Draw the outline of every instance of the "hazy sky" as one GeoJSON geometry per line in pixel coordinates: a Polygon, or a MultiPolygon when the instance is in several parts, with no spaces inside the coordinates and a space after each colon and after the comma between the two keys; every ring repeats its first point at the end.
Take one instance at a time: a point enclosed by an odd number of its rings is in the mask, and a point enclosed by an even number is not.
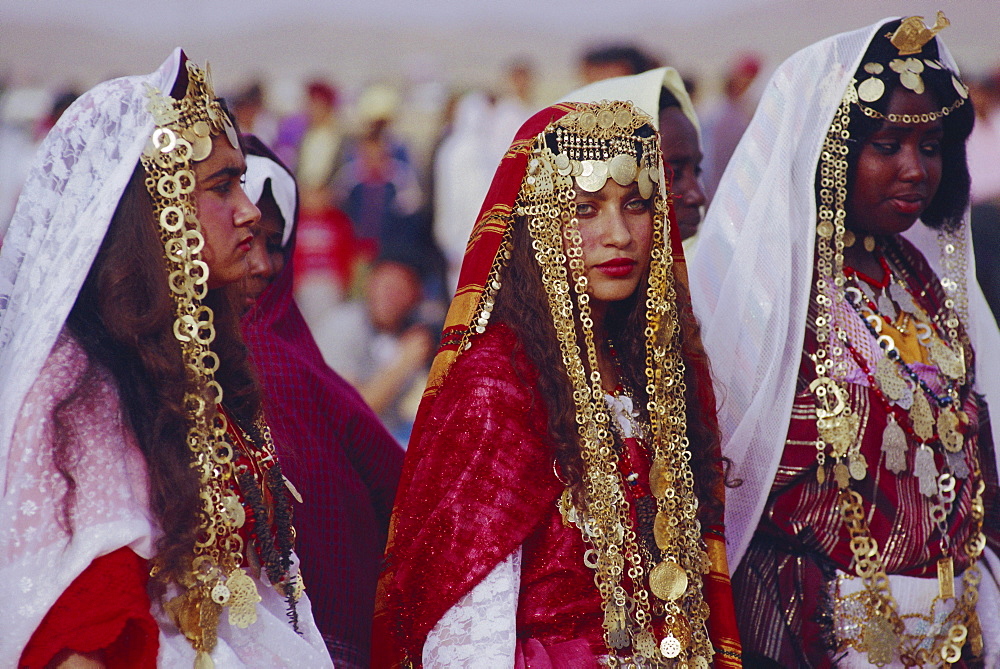
{"type": "Polygon", "coordinates": [[[942,35],[962,65],[975,73],[1000,64],[996,48],[1000,19],[998,0],[621,0],[229,0],[0,0],[0,76],[19,85],[87,87],[112,75],[152,71],[176,45],[185,47],[197,62],[211,61],[220,89],[233,88],[258,75],[276,86],[296,87],[303,79],[320,73],[350,89],[377,80],[400,83],[432,77],[465,86],[495,84],[508,61],[521,56],[534,61],[543,97],[560,95],[576,86],[576,62],[583,49],[596,43],[628,38],[684,72],[703,78],[711,84],[735,53],[751,50],[761,53],[766,73],[794,51],[832,33],[857,28],[891,15],[922,14],[930,19],[943,6],[953,24],[942,35]]]}

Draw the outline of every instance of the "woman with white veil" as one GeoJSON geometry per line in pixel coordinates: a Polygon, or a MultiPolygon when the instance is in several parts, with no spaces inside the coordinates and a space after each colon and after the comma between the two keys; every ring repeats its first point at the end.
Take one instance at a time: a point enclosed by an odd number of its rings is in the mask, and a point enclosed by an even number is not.
{"type": "Polygon", "coordinates": [[[714,198],[691,263],[692,299],[715,375],[723,449],[743,485],[728,494],[726,513],[729,558],[745,656],[755,666],[916,666],[960,663],[981,655],[995,663],[996,616],[976,615],[998,607],[997,587],[989,569],[997,546],[995,430],[987,418],[986,403],[1000,396],[999,334],[974,277],[968,225],[968,177],[964,145],[972,124],[972,110],[954,62],[935,34],[949,23],[940,13],[931,29],[918,17],[887,21],[821,41],[792,56],[776,72],[714,198]]]}
{"type": "Polygon", "coordinates": [[[231,292],[244,279],[258,210],[241,188],[246,162],[230,116],[212,91],[210,77],[177,50],[152,74],[105,81],[84,94],[68,109],[40,147],[0,254],[0,577],[5,617],[0,643],[0,667],[319,667],[332,665],[303,594],[293,544],[290,497],[261,408],[261,397],[241,339],[231,292]]]}

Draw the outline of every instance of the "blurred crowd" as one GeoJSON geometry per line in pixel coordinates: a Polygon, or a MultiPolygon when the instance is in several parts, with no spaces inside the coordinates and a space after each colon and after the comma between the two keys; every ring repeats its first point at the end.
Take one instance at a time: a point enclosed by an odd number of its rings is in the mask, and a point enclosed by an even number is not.
{"type": "MultiPolygon", "coordinates": [[[[496,168],[517,128],[536,110],[553,101],[537,96],[533,63],[523,59],[510,62],[491,89],[448,90],[439,85],[433,95],[379,83],[346,96],[331,79],[316,78],[304,84],[299,101],[275,100],[264,81],[255,81],[225,97],[243,132],[256,134],[293,170],[301,193],[293,263],[296,297],[327,363],[358,389],[394,436],[405,446],[469,236],[496,168]],[[276,109],[295,109],[282,115],[276,109]]],[[[767,65],[754,53],[737,53],[718,78],[718,90],[707,91],[700,81],[685,77],[685,85],[699,112],[702,155],[700,174],[706,207],[754,111],[767,65]]],[[[77,93],[71,90],[52,92],[4,90],[0,86],[0,244],[35,148],[77,93]]],[[[977,249],[1000,249],[1000,108],[1000,70],[985,76],[967,75],[977,112],[976,128],[968,144],[977,249]]],[[[644,71],[667,64],[632,44],[614,44],[595,47],[580,55],[578,77],[580,84],[644,71]]],[[[1000,305],[1000,272],[993,263],[979,262],[980,280],[996,313],[1000,305]]]]}

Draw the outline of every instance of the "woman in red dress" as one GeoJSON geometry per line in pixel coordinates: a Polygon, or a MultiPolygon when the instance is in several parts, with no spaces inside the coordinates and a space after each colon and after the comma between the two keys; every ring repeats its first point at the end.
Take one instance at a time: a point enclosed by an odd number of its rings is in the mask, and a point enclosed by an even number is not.
{"type": "Polygon", "coordinates": [[[650,118],[627,102],[565,103],[544,110],[525,123],[500,166],[471,237],[456,294],[406,458],[377,599],[373,666],[590,666],[641,663],[645,666],[739,666],[739,654],[722,539],[723,481],[707,367],[690,313],[680,238],[669,211],[657,137],[650,118]]]}

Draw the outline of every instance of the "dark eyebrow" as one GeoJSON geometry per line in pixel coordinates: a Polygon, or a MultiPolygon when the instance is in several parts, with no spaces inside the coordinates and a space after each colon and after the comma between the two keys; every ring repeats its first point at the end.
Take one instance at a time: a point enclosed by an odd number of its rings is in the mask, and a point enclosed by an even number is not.
{"type": "Polygon", "coordinates": [[[206,180],[214,180],[220,178],[225,178],[229,179],[236,178],[241,178],[246,171],[245,167],[241,169],[240,167],[232,165],[221,168],[207,177],[206,180]]]}

